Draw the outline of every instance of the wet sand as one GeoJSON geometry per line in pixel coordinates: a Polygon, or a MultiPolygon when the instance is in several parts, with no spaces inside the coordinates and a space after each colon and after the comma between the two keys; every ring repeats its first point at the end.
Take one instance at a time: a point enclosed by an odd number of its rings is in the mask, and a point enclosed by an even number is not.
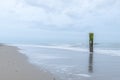
{"type": "Polygon", "coordinates": [[[53,76],[48,72],[43,70],[41,70],[35,66],[31,64],[27,61],[27,57],[23,55],[18,52],[19,49],[15,47],[3,45],[0,45],[0,80],[54,80],[53,76]]]}

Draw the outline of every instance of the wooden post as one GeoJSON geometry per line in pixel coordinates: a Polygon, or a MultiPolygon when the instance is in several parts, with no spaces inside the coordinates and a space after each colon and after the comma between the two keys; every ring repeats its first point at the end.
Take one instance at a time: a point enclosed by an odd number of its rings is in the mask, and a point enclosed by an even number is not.
{"type": "Polygon", "coordinates": [[[93,45],[94,37],[94,33],[89,33],[89,51],[92,52],[93,52],[93,45]]]}

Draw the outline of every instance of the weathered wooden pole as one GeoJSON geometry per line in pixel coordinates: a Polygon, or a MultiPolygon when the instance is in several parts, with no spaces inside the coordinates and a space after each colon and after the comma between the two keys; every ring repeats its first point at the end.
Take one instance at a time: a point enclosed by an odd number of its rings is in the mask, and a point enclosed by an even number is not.
{"type": "Polygon", "coordinates": [[[93,48],[94,38],[94,33],[89,33],[89,51],[92,52],[93,52],[93,48]]]}

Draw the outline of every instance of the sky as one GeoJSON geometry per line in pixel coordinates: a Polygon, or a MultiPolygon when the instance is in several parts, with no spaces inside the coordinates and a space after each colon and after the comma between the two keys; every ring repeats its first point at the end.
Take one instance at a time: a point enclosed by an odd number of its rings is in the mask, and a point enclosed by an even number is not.
{"type": "Polygon", "coordinates": [[[120,26],[120,0],[0,0],[0,42],[9,43],[15,43],[13,42],[22,43],[50,43],[48,42],[55,43],[82,43],[82,42],[86,43],[88,40],[88,33],[90,32],[94,32],[95,36],[95,42],[99,43],[100,42],[111,42],[120,43],[120,26]]]}

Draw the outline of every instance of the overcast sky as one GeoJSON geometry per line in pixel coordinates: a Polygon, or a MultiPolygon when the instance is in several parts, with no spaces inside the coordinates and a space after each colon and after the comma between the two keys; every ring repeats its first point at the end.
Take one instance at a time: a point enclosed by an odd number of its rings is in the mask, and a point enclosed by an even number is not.
{"type": "Polygon", "coordinates": [[[95,36],[96,42],[120,42],[120,0],[0,0],[0,41],[3,42],[53,42],[83,42],[87,41],[89,31],[90,32],[94,32],[95,36]]]}

